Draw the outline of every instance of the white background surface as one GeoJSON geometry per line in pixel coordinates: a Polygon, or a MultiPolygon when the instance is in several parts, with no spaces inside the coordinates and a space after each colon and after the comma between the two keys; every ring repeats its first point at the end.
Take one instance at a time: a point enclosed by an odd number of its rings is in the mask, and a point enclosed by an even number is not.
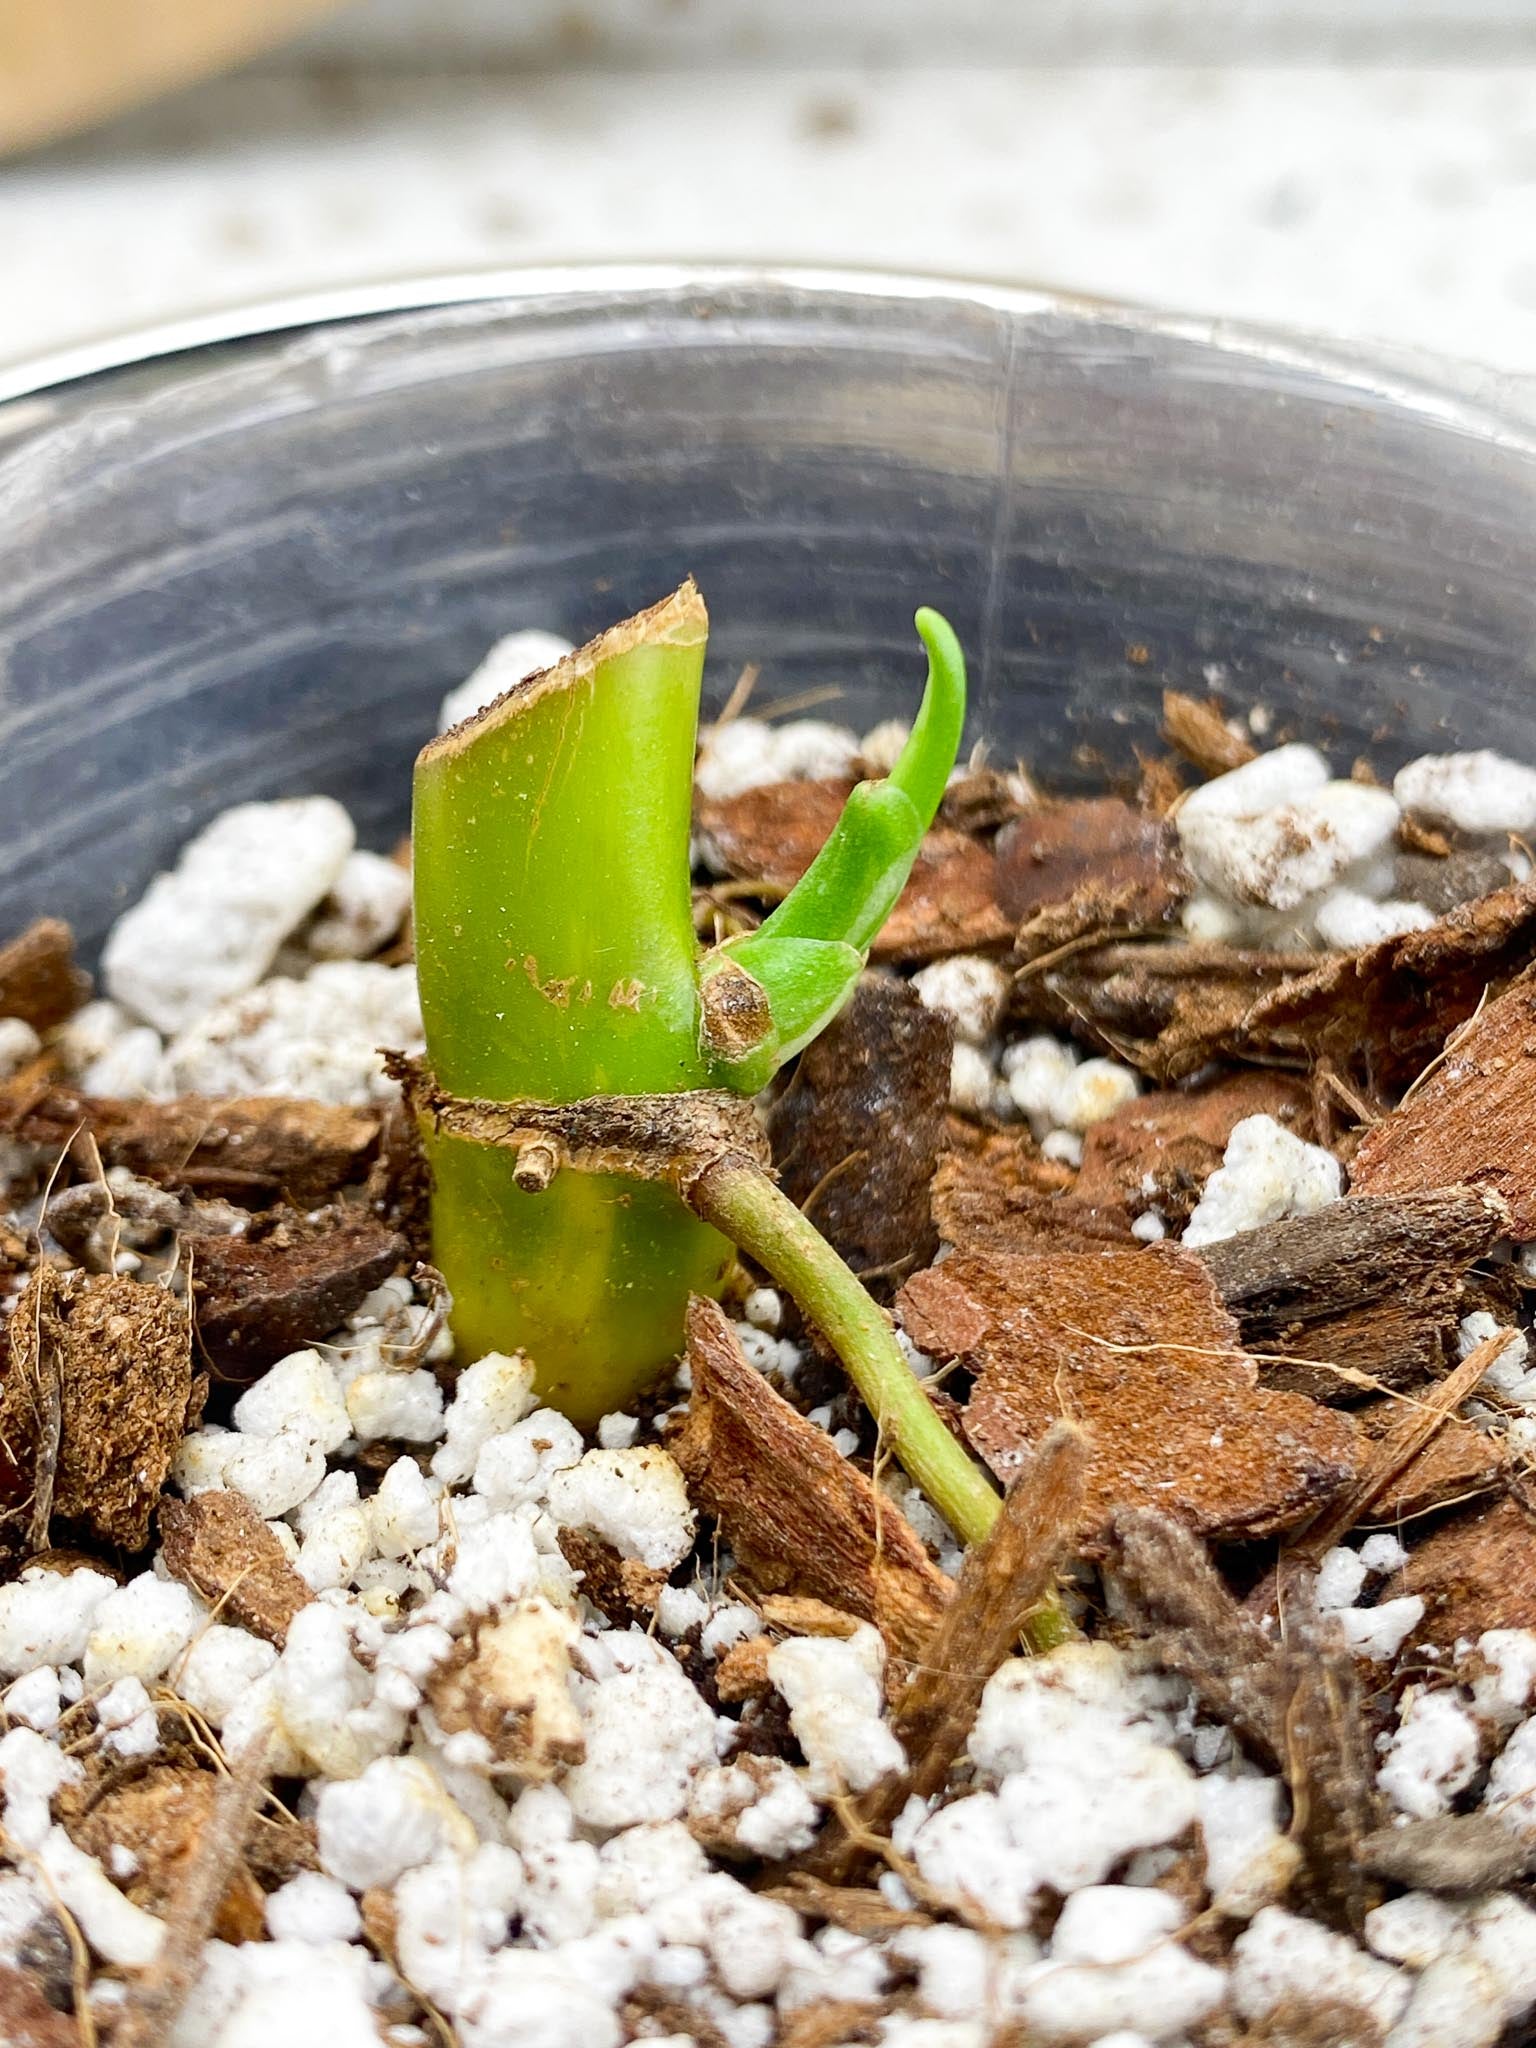
{"type": "Polygon", "coordinates": [[[77,141],[0,167],[0,360],[233,302],[408,273],[577,258],[702,257],[822,260],[978,273],[1440,351],[1536,373],[1536,9],[1506,0],[1357,0],[1345,18],[1315,5],[1206,0],[946,0],[590,0],[580,9],[541,0],[364,0],[298,47],[77,141]]]}

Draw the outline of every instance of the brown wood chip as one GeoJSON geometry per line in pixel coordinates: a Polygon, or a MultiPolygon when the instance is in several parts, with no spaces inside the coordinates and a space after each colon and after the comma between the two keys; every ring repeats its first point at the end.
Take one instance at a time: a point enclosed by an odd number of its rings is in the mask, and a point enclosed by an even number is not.
{"type": "Polygon", "coordinates": [[[562,1527],[556,1532],[561,1551],[572,1568],[582,1574],[581,1591],[616,1626],[650,1627],[661,1591],[669,1579],[666,1569],[645,1566],[640,1560],[621,1556],[615,1548],[590,1532],[574,1527],[562,1527]]]}
{"type": "Polygon", "coordinates": [[[1515,1499],[1505,1497],[1480,1510],[1456,1516],[1419,1538],[1412,1546],[1407,1564],[1393,1583],[1394,1594],[1418,1594],[1425,1599],[1426,1613],[1413,1638],[1449,1648],[1460,1638],[1473,1640],[1489,1629],[1536,1629],[1536,1521],[1515,1499]]]}
{"type": "Polygon", "coordinates": [[[294,1615],[314,1597],[309,1587],[290,1563],[278,1541],[250,1501],[236,1490],[207,1490],[184,1502],[168,1495],[160,1502],[159,1525],[167,1570],[209,1602],[220,1607],[222,1618],[256,1633],[281,1648],[294,1615]]]}
{"type": "Polygon", "coordinates": [[[1156,1246],[1145,1250],[1024,1257],[959,1253],[905,1285],[897,1310],[914,1343],[940,1358],[958,1357],[979,1379],[964,1416],[967,1434],[1000,1479],[1013,1479],[1057,1417],[1075,1420],[1091,1435],[1095,1454],[1083,1534],[1101,1543],[1115,1509],[1142,1503],[1176,1516],[1200,1533],[1233,1538],[1278,1532],[1302,1520],[1353,1478],[1361,1460],[1356,1432],[1347,1419],[1298,1397],[1261,1390],[1210,1275],[1193,1253],[1156,1246]]]}
{"type": "Polygon", "coordinates": [[[312,1207],[365,1178],[378,1146],[381,1119],[374,1111],[276,1097],[217,1100],[188,1096],[169,1102],[142,1102],[90,1097],[63,1086],[13,1086],[0,1090],[0,1133],[49,1150],[62,1150],[80,1130],[93,1136],[105,1166],[122,1166],[151,1180],[190,1187],[201,1193],[261,1206],[285,1195],[302,1207],[312,1207]]]}
{"type": "Polygon", "coordinates": [[[1263,1113],[1310,1142],[1315,1136],[1310,1089],[1298,1078],[1270,1068],[1229,1074],[1205,1086],[1159,1091],[1143,1095],[1092,1126],[1085,1136],[1083,1160],[1073,1192],[1081,1201],[1128,1206],[1136,1213],[1153,1205],[1169,1223],[1184,1223],[1222,1159],[1233,1128],[1246,1117],[1263,1113]]]}
{"type": "Polygon", "coordinates": [[[769,1133],[781,1185],[858,1275],[902,1275],[931,1260],[938,1242],[930,1210],[930,1185],[945,1130],[953,1035],[947,1018],[924,1006],[909,983],[886,973],[864,975],[843,1013],[801,1056],[793,1081],[769,1114],[769,1133]]]}
{"type": "Polygon", "coordinates": [[[73,937],[70,927],[58,919],[42,918],[0,948],[0,1015],[20,1018],[41,1033],[63,1022],[86,1000],[90,990],[89,978],[74,966],[73,937]]]}
{"type": "MultiPolygon", "coordinates": [[[[943,954],[1004,945],[1012,936],[1013,925],[997,905],[995,860],[992,849],[968,833],[941,824],[927,834],[906,889],[871,949],[876,960],[924,961],[943,954]]],[[[732,876],[765,884],[770,895],[784,892],[801,877],[831,832],[852,785],[843,781],[766,784],[731,798],[701,803],[697,818],[732,876]]]]}
{"type": "MultiPolygon", "coordinates": [[[[1497,1439],[1458,1419],[1447,1418],[1419,1454],[1409,1461],[1362,1518],[1361,1528],[1391,1529],[1437,1509],[1469,1501],[1500,1487],[1506,1464],[1497,1439]]],[[[1402,1400],[1384,1397],[1367,1403],[1353,1413],[1369,1441],[1378,1442],[1402,1420],[1402,1400]]],[[[1424,1388],[1408,1390],[1411,1399],[1434,1392],[1434,1382],[1424,1388]]]]}
{"type": "Polygon", "coordinates": [[[1493,1812],[1478,1811],[1416,1820],[1378,1830],[1366,1838],[1361,1851],[1367,1868],[1377,1875],[1416,1890],[1452,1895],[1494,1891],[1517,1880],[1531,1869],[1536,1850],[1493,1812]]]}
{"type": "Polygon", "coordinates": [[[10,1363],[0,1401],[0,1442],[29,1470],[40,1446],[47,1452],[46,1498],[34,1493],[33,1547],[45,1541],[49,1515],[110,1543],[135,1552],[147,1542],[152,1513],[187,1421],[194,1388],[190,1324],[183,1304],[165,1289],[124,1278],[54,1273],[41,1267],[13,1311],[9,1327],[10,1363]]]}
{"type": "Polygon", "coordinates": [[[1213,778],[1245,764],[1256,756],[1257,750],[1250,741],[1229,727],[1216,700],[1202,700],[1170,688],[1163,693],[1163,731],[1167,741],[1208,778],[1213,778]]]}
{"type": "Polygon", "coordinates": [[[1326,1054],[1344,1071],[1363,1073],[1378,1090],[1406,1088],[1443,1049],[1450,1034],[1536,961],[1536,882],[1510,886],[1451,909],[1432,926],[1399,935],[1361,953],[1334,955],[1280,987],[1263,993],[1244,1024],[1245,1043],[1263,1056],[1307,1060],[1326,1054]]]}
{"type": "Polygon", "coordinates": [[[1380,1090],[1406,1087],[1441,1050],[1450,1031],[1472,1016],[1490,988],[1499,992],[1536,960],[1536,885],[1522,883],[1456,907],[1429,928],[1400,935],[1366,951],[1325,956],[1244,951],[1216,945],[1154,940],[1089,946],[1060,961],[1026,966],[1016,978],[1012,1006],[1019,1016],[1074,1031],[1165,1084],[1182,1079],[1211,1061],[1245,1060],[1308,1067],[1322,1057],[1380,1090]]]}
{"type": "Polygon", "coordinates": [[[280,1235],[256,1241],[230,1237],[188,1238],[198,1338],[220,1377],[246,1385],[273,1363],[298,1348],[329,1336],[365,1296],[409,1256],[405,1240],[380,1222],[364,1220],[342,1222],[318,1235],[280,1235]]]}
{"type": "Polygon", "coordinates": [[[1241,950],[1219,945],[1171,940],[1115,943],[1088,947],[1051,966],[1039,961],[1021,971],[1014,984],[1013,1009],[1020,1017],[1070,1030],[1165,1084],[1182,1080],[1213,1061],[1245,1057],[1266,1050],[1266,1042],[1254,1033],[1250,1020],[1265,996],[1292,986],[1315,968],[1315,956],[1241,950]]]}
{"type": "Polygon", "coordinates": [[[969,1249],[1017,1252],[1056,1250],[1089,1251],[1112,1245],[1133,1246],[1130,1212],[1113,1199],[1106,1202],[1084,1200],[1052,1184],[1058,1170],[1049,1162],[1042,1162],[1032,1139],[1023,1132],[991,1133],[979,1144],[946,1153],[939,1162],[932,1185],[932,1210],[940,1235],[950,1244],[969,1249]]]}
{"type": "Polygon", "coordinates": [[[1353,1185],[1359,1192],[1385,1194],[1422,1190],[1460,1181],[1495,1191],[1510,1206],[1509,1234],[1521,1240],[1536,1238],[1536,981],[1522,980],[1491,1002],[1449,1041],[1443,1062],[1404,1103],[1365,1134],[1353,1163],[1353,1185]]]}
{"type": "MultiPolygon", "coordinates": [[[[203,1844],[221,1780],[210,1772],[179,1762],[155,1762],[124,1782],[91,1788],[77,1812],[66,1811],[66,1830],[78,1848],[105,1861],[117,1845],[130,1852],[135,1865],[122,1887],[135,1905],[162,1918],[175,1907],[190,1869],[203,1844]]],[[[219,1938],[234,1942],[264,1938],[263,1893],[242,1861],[232,1872],[211,1931],[219,1938]]]]}
{"type": "Polygon", "coordinates": [[[32,1977],[7,1964],[0,1964],[0,2040],[9,2048],[80,2048],[80,2036],[72,2016],[54,2009],[32,1977]]]}
{"type": "Polygon", "coordinates": [[[1021,958],[1033,958],[1088,933],[1166,923],[1193,886],[1180,858],[1174,827],[1114,797],[1041,805],[1023,814],[999,834],[996,844],[996,891],[1001,910],[1022,927],[1017,943],[1021,958]]]}
{"type": "Polygon", "coordinates": [[[1400,1401],[1397,1419],[1371,1444],[1358,1473],[1291,1542],[1284,1561],[1287,1572],[1300,1564],[1318,1564],[1326,1552],[1343,1541],[1360,1520],[1371,1513],[1413,1466],[1463,1400],[1469,1396],[1512,1339],[1512,1332],[1501,1331],[1477,1344],[1467,1357],[1443,1380],[1419,1391],[1417,1399],[1400,1401]]]}
{"type": "Polygon", "coordinates": [[[727,1318],[716,1304],[695,1297],[688,1313],[687,1346],[693,1381],[686,1421],[671,1445],[696,1505],[719,1521],[746,1576],[761,1592],[788,1591],[809,1594],[875,1623],[891,1649],[904,1658],[916,1658],[951,1595],[952,1588],[896,1506],[748,1364],[727,1318]]]}
{"type": "Polygon", "coordinates": [[[1363,1376],[1392,1388],[1442,1371],[1463,1305],[1462,1276],[1508,1232],[1508,1217],[1499,1200],[1473,1188],[1441,1186],[1426,1193],[1394,1197],[1352,1195],[1309,1217],[1285,1219],[1198,1249],[1250,1350],[1281,1355],[1262,1368],[1266,1384],[1332,1402],[1359,1400],[1370,1389],[1363,1376]]]}

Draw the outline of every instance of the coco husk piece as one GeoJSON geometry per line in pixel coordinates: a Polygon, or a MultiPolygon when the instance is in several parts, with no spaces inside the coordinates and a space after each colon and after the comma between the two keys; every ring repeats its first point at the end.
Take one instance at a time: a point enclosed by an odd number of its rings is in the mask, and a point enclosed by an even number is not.
{"type": "Polygon", "coordinates": [[[166,1494],[159,1503],[158,1521],[166,1570],[218,1610],[221,1617],[282,1648],[293,1617],[315,1596],[288,1559],[277,1537],[245,1495],[230,1489],[208,1489],[184,1501],[166,1494]]]}
{"type": "Polygon", "coordinates": [[[730,1321],[715,1303],[697,1297],[688,1310],[687,1341],[692,1380],[687,1419],[671,1445],[696,1505],[719,1522],[739,1563],[759,1592],[805,1594],[879,1627],[893,1653],[908,1660],[922,1655],[952,1591],[897,1507],[809,1421],[780,1396],[745,1358],[730,1321]]]}
{"type": "Polygon", "coordinates": [[[1361,1455],[1351,1421],[1300,1397],[1264,1390],[1207,1270],[1192,1252],[1157,1246],[1017,1256],[962,1251],[909,1281],[898,1296],[898,1313],[911,1339],[933,1357],[958,1360],[977,1379],[963,1418],[967,1437],[1005,1482],[1028,1465],[1055,1418],[1065,1414],[1088,1430],[1096,1450],[1080,1534],[1101,1546],[1115,1511],[1135,1503],[1163,1507],[1202,1533],[1232,1539],[1275,1533],[1308,1517],[1355,1475],[1361,1455]]]}
{"type": "Polygon", "coordinates": [[[946,1127],[953,1037],[947,1018],[924,1006],[910,984],[888,974],[865,974],[839,1017],[803,1052],[791,1084],[769,1111],[768,1129],[780,1185],[862,1279],[898,1279],[932,1259],[939,1242],[932,1215],[931,1186],[946,1127]]]}
{"type": "Polygon", "coordinates": [[[206,1387],[194,1377],[190,1323],[184,1305],[168,1290],[120,1276],[60,1275],[43,1262],[13,1309],[8,1328],[9,1364],[0,1393],[0,1441],[6,1448],[11,1491],[20,1479],[25,1497],[11,1506],[10,1519],[22,1527],[28,1553],[47,1548],[54,1519],[131,1552],[143,1548],[170,1463],[206,1387]]]}
{"type": "Polygon", "coordinates": [[[283,1218],[271,1236],[255,1238],[228,1235],[186,1238],[182,1249],[190,1264],[195,1315],[200,1344],[219,1378],[244,1386],[290,1352],[330,1335],[381,1281],[410,1260],[406,1240],[386,1225],[366,1216],[343,1212],[321,1228],[295,1216],[283,1218]]]}

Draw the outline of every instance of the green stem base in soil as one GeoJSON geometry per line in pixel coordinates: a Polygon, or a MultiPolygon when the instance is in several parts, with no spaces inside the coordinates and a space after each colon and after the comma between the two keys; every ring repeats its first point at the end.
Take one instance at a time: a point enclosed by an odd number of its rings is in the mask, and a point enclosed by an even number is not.
{"type": "MultiPolygon", "coordinates": [[[[834,1250],[759,1165],[736,1154],[709,1163],[684,1186],[691,1207],[785,1288],[831,1343],[899,1462],[968,1546],[983,1542],[997,1521],[1002,1502],[994,1487],[947,1429],[903,1355],[882,1311],[834,1250]]],[[[1033,1648],[1043,1651],[1077,1633],[1053,1594],[1037,1606],[1025,1630],[1033,1648]]]]}

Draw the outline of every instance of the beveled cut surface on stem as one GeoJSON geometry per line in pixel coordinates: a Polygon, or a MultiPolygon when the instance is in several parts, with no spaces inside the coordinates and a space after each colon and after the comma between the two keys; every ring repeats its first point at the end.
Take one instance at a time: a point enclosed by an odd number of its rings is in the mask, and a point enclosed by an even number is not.
{"type": "Polygon", "coordinates": [[[708,639],[708,612],[702,596],[691,576],[672,594],[646,610],[620,622],[548,668],[530,673],[465,719],[428,741],[418,756],[418,767],[463,750],[488,728],[497,725],[510,713],[524,712],[547,693],[569,689],[592,675],[596,669],[643,646],[701,647],[708,639]]]}

